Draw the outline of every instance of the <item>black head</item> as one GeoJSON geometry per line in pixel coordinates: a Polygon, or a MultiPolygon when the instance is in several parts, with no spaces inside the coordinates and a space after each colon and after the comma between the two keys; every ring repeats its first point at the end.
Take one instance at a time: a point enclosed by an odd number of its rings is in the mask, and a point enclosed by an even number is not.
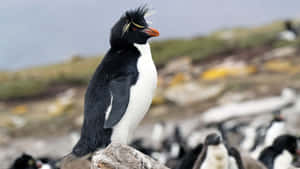
{"type": "Polygon", "coordinates": [[[222,141],[221,137],[217,134],[215,133],[211,133],[213,134],[210,134],[206,137],[205,142],[205,144],[206,146],[211,145],[219,145],[222,141]]]}
{"type": "Polygon", "coordinates": [[[125,45],[131,45],[135,43],[140,44],[145,44],[150,37],[154,37],[159,36],[159,32],[156,29],[150,28],[148,24],[145,19],[145,16],[149,10],[145,7],[139,7],[139,8],[132,10],[126,11],[125,13],[113,27],[111,31],[111,33],[110,42],[112,47],[121,47],[125,45]]]}
{"type": "Polygon", "coordinates": [[[289,151],[291,154],[295,155],[297,154],[298,144],[297,146],[298,142],[298,141],[297,137],[290,135],[284,135],[277,137],[273,143],[272,147],[278,152],[281,152],[285,150],[289,151]]]}
{"type": "Polygon", "coordinates": [[[293,26],[292,22],[289,20],[288,20],[284,22],[285,28],[285,29],[289,30],[293,30],[294,29],[293,26]]]}
{"type": "Polygon", "coordinates": [[[278,122],[283,121],[285,120],[281,112],[282,111],[275,111],[273,112],[273,116],[274,116],[272,121],[274,121],[278,122]]]}
{"type": "Polygon", "coordinates": [[[38,167],[35,159],[31,156],[27,154],[23,153],[21,156],[16,159],[10,168],[11,169],[38,169],[38,167]]]}

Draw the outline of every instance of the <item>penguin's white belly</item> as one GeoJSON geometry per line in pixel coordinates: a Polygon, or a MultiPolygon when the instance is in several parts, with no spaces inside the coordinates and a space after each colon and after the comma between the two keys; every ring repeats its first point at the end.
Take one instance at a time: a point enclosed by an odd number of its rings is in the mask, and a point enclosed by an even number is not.
{"type": "Polygon", "coordinates": [[[143,118],[148,110],[151,104],[155,91],[157,84],[157,73],[156,68],[152,59],[150,48],[149,44],[141,45],[136,45],[137,49],[142,53],[137,62],[138,76],[137,83],[130,88],[130,96],[128,105],[127,109],[119,123],[114,127],[111,139],[112,142],[117,142],[127,144],[130,136],[131,136],[137,126],[143,118]]]}
{"type": "Polygon", "coordinates": [[[265,141],[265,147],[268,146],[272,145],[273,142],[277,137],[286,133],[285,130],[286,126],[285,128],[285,122],[276,122],[272,125],[274,126],[271,126],[266,134],[265,141]]]}
{"type": "Polygon", "coordinates": [[[274,169],[289,169],[289,168],[292,164],[293,157],[292,156],[287,150],[284,150],[280,155],[275,158],[274,165],[274,169]]]}
{"type": "Polygon", "coordinates": [[[199,169],[230,169],[229,166],[229,157],[227,151],[227,150],[224,145],[219,145],[215,146],[209,146],[207,150],[206,156],[202,164],[199,169]]]}

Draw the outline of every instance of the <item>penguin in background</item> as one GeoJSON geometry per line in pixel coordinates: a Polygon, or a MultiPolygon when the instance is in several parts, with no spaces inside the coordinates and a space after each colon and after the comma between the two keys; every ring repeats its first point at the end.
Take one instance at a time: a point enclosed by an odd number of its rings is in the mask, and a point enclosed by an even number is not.
{"type": "Polygon", "coordinates": [[[230,169],[229,166],[230,168],[229,154],[226,146],[223,142],[220,136],[214,133],[213,134],[209,134],[205,139],[204,145],[202,149],[202,151],[195,163],[193,169],[230,169]]]}
{"type": "Polygon", "coordinates": [[[38,169],[41,167],[37,164],[37,160],[30,155],[25,153],[24,153],[19,157],[17,158],[9,168],[10,169],[38,169]]]}
{"type": "Polygon", "coordinates": [[[282,40],[288,41],[292,41],[296,40],[296,39],[299,35],[299,28],[297,28],[293,25],[292,21],[288,20],[284,22],[284,26],[285,30],[279,33],[279,39],[282,40]]]}
{"type": "Polygon", "coordinates": [[[151,141],[155,149],[160,149],[162,148],[162,144],[164,137],[165,139],[167,125],[166,124],[164,121],[160,121],[156,123],[155,123],[153,127],[151,138],[151,141]]]}
{"type": "Polygon", "coordinates": [[[203,144],[201,143],[199,144],[195,147],[193,148],[185,154],[183,158],[179,161],[179,163],[176,168],[177,169],[193,169],[194,164],[202,150],[203,146],[203,144]]]}
{"type": "Polygon", "coordinates": [[[281,135],[286,134],[287,132],[286,126],[286,122],[280,111],[275,111],[274,113],[273,111],[274,117],[273,119],[267,127],[263,128],[257,128],[255,141],[253,146],[251,149],[251,156],[256,159],[257,159],[259,155],[264,148],[269,146],[272,145],[274,140],[281,135]]]}
{"type": "Polygon", "coordinates": [[[152,101],[157,84],[157,72],[151,55],[151,51],[148,42],[149,38],[159,36],[159,32],[155,29],[150,27],[146,21],[145,18],[149,10],[145,7],[140,7],[136,9],[127,11],[124,14],[111,29],[110,40],[110,48],[100,64],[97,68],[92,78],[89,83],[85,96],[84,107],[84,120],[79,141],[73,148],[72,152],[63,159],[64,163],[76,159],[86,157],[90,157],[95,150],[104,148],[112,142],[127,144],[131,135],[148,110],[152,101]]]}
{"type": "Polygon", "coordinates": [[[264,149],[259,156],[259,161],[263,163],[268,169],[285,169],[294,168],[292,164],[293,160],[296,156],[300,156],[299,146],[297,137],[290,135],[283,135],[276,138],[272,145],[264,149]]]}
{"type": "Polygon", "coordinates": [[[232,147],[228,147],[229,159],[229,169],[245,169],[242,159],[242,158],[239,152],[236,148],[232,147]]]}

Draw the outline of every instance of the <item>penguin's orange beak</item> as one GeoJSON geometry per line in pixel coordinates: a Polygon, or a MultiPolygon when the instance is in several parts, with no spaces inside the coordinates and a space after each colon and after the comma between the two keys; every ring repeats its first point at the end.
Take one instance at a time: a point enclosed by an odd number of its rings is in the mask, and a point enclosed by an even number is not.
{"type": "Polygon", "coordinates": [[[145,29],[144,28],[144,32],[150,36],[151,37],[156,37],[160,35],[159,31],[153,28],[149,27],[145,29]]]}

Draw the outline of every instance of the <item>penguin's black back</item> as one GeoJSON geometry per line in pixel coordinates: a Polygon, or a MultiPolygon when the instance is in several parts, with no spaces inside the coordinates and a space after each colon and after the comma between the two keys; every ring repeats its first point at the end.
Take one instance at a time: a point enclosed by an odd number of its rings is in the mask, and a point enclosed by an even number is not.
{"type": "Polygon", "coordinates": [[[23,154],[15,160],[13,164],[11,165],[9,169],[38,169],[36,163],[36,161],[31,155],[27,154],[23,153],[25,154],[23,154]]]}
{"type": "MultiPolygon", "coordinates": [[[[81,130],[81,135],[80,139],[73,149],[72,154],[78,157],[81,157],[96,150],[96,149],[106,147],[110,142],[110,137],[112,133],[112,128],[104,129],[105,113],[110,104],[111,100],[111,92],[110,82],[115,79],[119,77],[126,77],[130,78],[130,82],[129,86],[118,86],[115,88],[121,88],[128,87],[128,88],[136,83],[138,77],[137,62],[140,52],[132,45],[128,45],[126,46],[122,46],[122,48],[111,48],[108,52],[103,59],[101,63],[96,70],[89,84],[85,95],[84,112],[84,119],[83,126],[81,130]]],[[[120,113],[125,113],[128,104],[129,96],[125,98],[127,105],[114,105],[113,109],[117,109],[119,107],[125,110],[120,110],[120,113]]]]}
{"type": "Polygon", "coordinates": [[[182,159],[179,164],[176,168],[177,169],[192,169],[194,165],[194,164],[196,161],[203,148],[203,144],[200,144],[198,145],[187,153],[182,159]]]}
{"type": "Polygon", "coordinates": [[[239,169],[245,169],[242,159],[242,158],[238,150],[234,147],[229,147],[228,150],[230,156],[234,157],[234,158],[236,161],[237,165],[239,169]]]}
{"type": "Polygon", "coordinates": [[[259,159],[259,161],[263,163],[268,169],[273,169],[273,167],[274,161],[276,157],[279,153],[280,152],[276,152],[272,146],[270,147],[269,147],[263,150],[260,155],[258,159],[259,159]]]}

